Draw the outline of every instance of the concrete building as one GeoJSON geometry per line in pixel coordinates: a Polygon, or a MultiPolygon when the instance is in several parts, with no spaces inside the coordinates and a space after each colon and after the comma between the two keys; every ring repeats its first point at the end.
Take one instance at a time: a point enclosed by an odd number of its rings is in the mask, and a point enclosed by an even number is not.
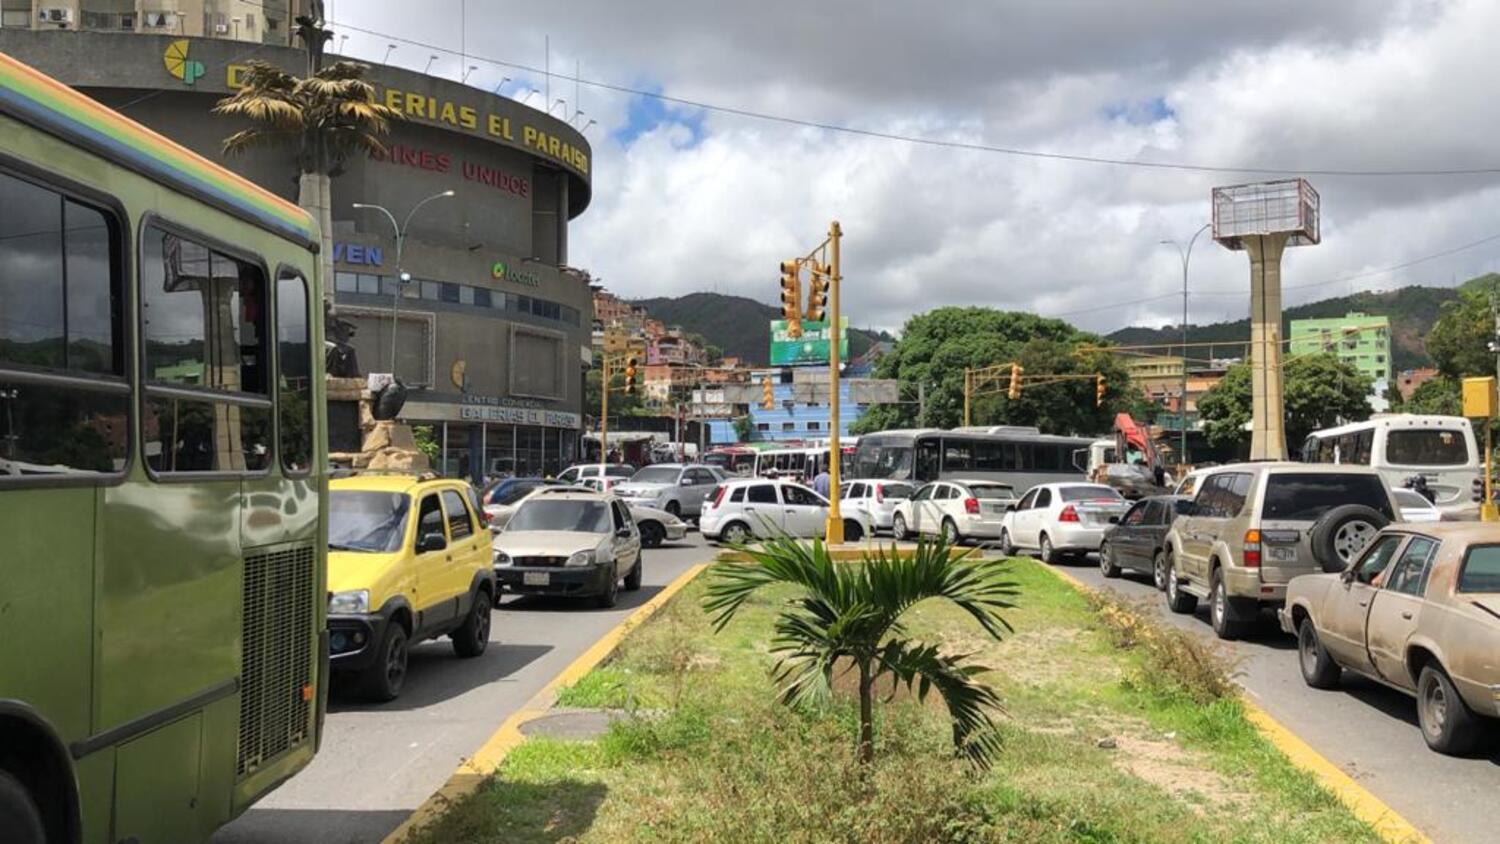
{"type": "Polygon", "coordinates": [[[1291,321],[1289,334],[1290,346],[1289,354],[1293,356],[1320,352],[1331,352],[1377,382],[1378,393],[1383,395],[1385,387],[1392,379],[1392,346],[1389,317],[1353,312],[1342,317],[1298,320],[1291,321]]]}
{"type": "Polygon", "coordinates": [[[1152,355],[1148,356],[1130,356],[1125,358],[1126,367],[1132,383],[1143,391],[1149,399],[1163,403],[1169,398],[1174,398],[1181,393],[1184,362],[1182,356],[1168,355],[1152,355]]]}
{"type": "MultiPolygon", "coordinates": [[[[358,329],[353,341],[362,372],[394,372],[411,388],[403,416],[415,425],[431,425],[442,449],[441,466],[451,474],[556,471],[575,458],[581,427],[585,369],[591,358],[592,297],[586,279],[566,270],[569,221],[586,210],[591,196],[591,149],[581,134],[566,123],[512,100],[454,82],[388,66],[373,66],[368,73],[380,100],[404,113],[387,140],[388,154],[378,159],[353,158],[332,184],[335,278],[323,280],[336,291],[338,314],[358,329]],[[387,206],[399,221],[420,201],[448,189],[456,195],[427,204],[411,221],[399,267],[391,223],[382,213],[355,209],[354,202],[387,206]],[[403,270],[413,277],[397,297],[397,279],[403,270]]],[[[291,150],[268,149],[225,160],[220,153],[222,138],[242,127],[209,111],[238,85],[247,49],[217,25],[219,13],[240,16],[240,42],[248,39],[251,9],[261,44],[251,55],[301,75],[305,54],[289,46],[275,2],[80,2],[69,6],[75,27],[0,28],[0,49],[295,202],[297,167],[291,150]],[[73,31],[97,13],[146,15],[145,7],[172,10],[181,26],[166,35],[147,18],[121,21],[114,31],[73,31]],[[203,24],[217,37],[195,38],[203,24]],[[275,19],[278,38],[265,37],[275,19]]],[[[330,443],[334,451],[357,450],[357,419],[330,418],[330,443]]],[[[3,0],[6,14],[24,4],[3,0]]]]}
{"type": "Polygon", "coordinates": [[[1439,376],[1439,372],[1436,368],[1426,367],[1401,371],[1397,376],[1396,384],[1400,395],[1403,401],[1409,400],[1417,389],[1423,384],[1439,376]]]}
{"type": "Polygon", "coordinates": [[[0,0],[0,29],[69,30],[142,33],[183,37],[207,37],[285,46],[293,46],[293,21],[309,5],[303,0],[0,0]]]}

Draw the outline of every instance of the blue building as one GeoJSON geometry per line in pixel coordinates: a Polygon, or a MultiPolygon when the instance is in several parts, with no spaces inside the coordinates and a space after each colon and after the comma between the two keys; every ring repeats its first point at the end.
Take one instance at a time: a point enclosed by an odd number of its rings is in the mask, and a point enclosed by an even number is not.
{"type": "MultiPolygon", "coordinates": [[[[756,404],[750,406],[751,430],[756,441],[791,441],[821,439],[831,436],[829,405],[796,403],[790,370],[770,371],[773,382],[773,393],[777,407],[768,410],[756,404]]],[[[849,393],[849,380],[840,380],[840,437],[850,437],[849,427],[861,417],[868,406],[851,404],[849,393]]],[[[758,374],[754,383],[760,384],[763,374],[758,374]]]]}

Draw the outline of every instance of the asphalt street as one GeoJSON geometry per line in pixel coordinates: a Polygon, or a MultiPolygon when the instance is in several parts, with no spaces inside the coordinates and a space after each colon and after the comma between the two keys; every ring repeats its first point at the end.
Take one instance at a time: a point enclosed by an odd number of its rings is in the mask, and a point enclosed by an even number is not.
{"type": "Polygon", "coordinates": [[[213,838],[214,844],[363,844],[380,841],[447,780],[459,763],[482,745],[506,717],[523,706],[575,658],[678,575],[710,555],[709,549],[695,532],[683,541],[645,552],[642,590],[621,593],[618,607],[602,611],[576,602],[507,597],[494,615],[490,644],[482,658],[457,660],[446,637],[413,647],[405,689],[397,701],[375,706],[351,700],[334,688],[321,749],[313,763],[213,838]]]}
{"type": "MultiPolygon", "coordinates": [[[[1409,696],[1346,673],[1342,690],[1321,691],[1305,686],[1299,671],[1294,638],[1281,633],[1269,612],[1256,636],[1248,640],[1225,643],[1238,661],[1239,682],[1267,712],[1438,844],[1500,841],[1500,734],[1481,757],[1462,759],[1440,755],[1428,749],[1417,726],[1415,704],[1409,696]]],[[[1065,564],[1061,568],[1091,586],[1110,588],[1123,595],[1143,601],[1174,625],[1212,639],[1204,602],[1196,616],[1172,614],[1146,575],[1126,574],[1120,579],[1104,579],[1092,555],[1087,563],[1065,564]]]]}

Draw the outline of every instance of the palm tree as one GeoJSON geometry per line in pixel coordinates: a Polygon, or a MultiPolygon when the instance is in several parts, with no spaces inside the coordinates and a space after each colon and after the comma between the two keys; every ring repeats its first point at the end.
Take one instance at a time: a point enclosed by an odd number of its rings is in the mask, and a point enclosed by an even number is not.
{"type": "Polygon", "coordinates": [[[253,124],[224,138],[223,149],[226,155],[239,154],[260,147],[290,147],[296,150],[299,173],[299,204],[319,222],[322,240],[321,266],[326,294],[332,297],[333,260],[331,208],[331,179],[341,174],[351,154],[384,154],[382,139],[400,113],[377,101],[375,87],[364,79],[366,66],[341,60],[306,78],[299,78],[274,65],[261,61],[250,61],[242,75],[243,86],[215,106],[215,114],[242,118],[253,124]]]}
{"type": "Polygon", "coordinates": [[[773,671],[784,704],[815,703],[829,699],[836,670],[857,670],[860,713],[858,757],[863,764],[873,760],[874,744],[873,704],[877,681],[889,675],[893,693],[898,684],[915,691],[920,701],[936,688],[950,715],[956,749],[982,766],[999,747],[990,712],[1000,709],[998,693],[975,678],[987,668],[970,662],[967,655],[944,654],[935,646],[910,640],[901,620],[906,612],[925,599],[946,599],[965,611],[996,641],[1011,628],[998,611],[1015,606],[1008,600],[1017,592],[1001,565],[954,553],[944,541],[920,542],[912,553],[902,555],[879,548],[860,564],[835,562],[822,542],[807,544],[781,537],[758,548],[742,549],[750,561],[717,564],[703,604],[718,631],[725,627],[755,590],[774,584],[794,584],[802,593],[789,601],[775,623],[771,651],[780,657],[773,671]]]}

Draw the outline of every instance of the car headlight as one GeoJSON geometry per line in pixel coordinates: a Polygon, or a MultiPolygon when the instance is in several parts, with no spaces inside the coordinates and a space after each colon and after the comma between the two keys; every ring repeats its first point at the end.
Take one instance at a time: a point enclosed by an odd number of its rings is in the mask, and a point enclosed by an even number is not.
{"type": "Polygon", "coordinates": [[[594,551],[588,550],[584,550],[573,553],[566,561],[565,566],[585,566],[594,564],[595,560],[595,555],[594,551]]]}
{"type": "Polygon", "coordinates": [[[493,555],[493,565],[500,566],[511,566],[513,562],[510,556],[506,552],[496,549],[493,555]]]}
{"type": "Polygon", "coordinates": [[[355,590],[334,593],[330,596],[328,612],[332,614],[363,614],[369,612],[369,590],[355,590]]]}

